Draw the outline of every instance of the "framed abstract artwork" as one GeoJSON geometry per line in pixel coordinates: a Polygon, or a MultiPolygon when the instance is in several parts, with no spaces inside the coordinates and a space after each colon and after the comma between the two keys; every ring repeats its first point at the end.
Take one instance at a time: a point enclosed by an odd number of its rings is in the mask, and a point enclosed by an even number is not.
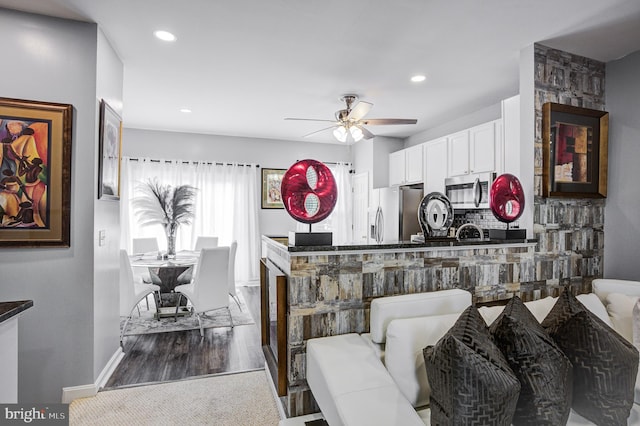
{"type": "Polygon", "coordinates": [[[261,209],[284,209],[281,192],[281,187],[282,179],[287,169],[276,169],[262,168],[262,186],[261,209]]]}
{"type": "Polygon", "coordinates": [[[609,116],[608,112],[546,102],[543,106],[543,169],[542,196],[549,197],[597,198],[607,197],[608,147],[608,128],[609,116]]]}
{"type": "Polygon", "coordinates": [[[2,143],[0,154],[0,246],[26,247],[43,246],[70,247],[71,159],[73,106],[68,104],[0,98],[0,139],[2,143]]]}
{"type": "Polygon", "coordinates": [[[103,100],[101,100],[100,107],[99,144],[99,158],[98,199],[105,199],[118,200],[120,193],[120,180],[121,146],[122,121],[119,115],[103,100]]]}

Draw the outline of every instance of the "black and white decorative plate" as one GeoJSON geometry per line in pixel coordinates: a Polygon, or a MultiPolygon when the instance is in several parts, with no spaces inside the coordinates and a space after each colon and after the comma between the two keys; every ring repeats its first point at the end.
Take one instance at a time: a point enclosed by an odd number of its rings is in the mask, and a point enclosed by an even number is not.
{"type": "Polygon", "coordinates": [[[422,200],[418,209],[418,219],[425,237],[447,237],[449,228],[452,224],[454,216],[451,203],[447,196],[439,192],[433,192],[426,195],[422,200]]]}

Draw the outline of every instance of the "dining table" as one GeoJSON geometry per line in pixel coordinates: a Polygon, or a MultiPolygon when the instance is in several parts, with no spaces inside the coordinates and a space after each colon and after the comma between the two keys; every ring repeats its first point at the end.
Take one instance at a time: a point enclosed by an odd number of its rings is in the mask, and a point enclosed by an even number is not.
{"type": "Polygon", "coordinates": [[[181,306],[177,313],[185,315],[190,313],[186,307],[187,302],[186,298],[180,298],[174,290],[176,286],[189,283],[193,270],[198,261],[199,255],[199,251],[184,250],[176,253],[176,256],[167,256],[166,254],[154,252],[146,253],[137,253],[130,256],[130,262],[132,267],[146,267],[149,272],[151,282],[159,286],[160,290],[156,297],[157,318],[171,316],[175,315],[175,309],[179,301],[181,306]]]}

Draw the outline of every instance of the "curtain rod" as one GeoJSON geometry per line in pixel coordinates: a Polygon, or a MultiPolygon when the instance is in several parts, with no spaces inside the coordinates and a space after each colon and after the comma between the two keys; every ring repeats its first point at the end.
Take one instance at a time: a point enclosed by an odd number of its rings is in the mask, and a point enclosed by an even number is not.
{"type": "MultiPolygon", "coordinates": [[[[353,163],[349,162],[337,162],[319,161],[325,164],[333,165],[337,165],[341,163],[350,166],[350,167],[353,166],[353,163]]],[[[355,170],[354,169],[350,169],[349,172],[349,174],[355,174],[355,170]]],[[[295,161],[299,161],[301,160],[297,160],[295,161]]]]}
{"type": "MultiPolygon", "coordinates": [[[[234,165],[234,163],[208,162],[200,162],[209,165],[234,165]]],[[[170,160],[149,159],[150,162],[155,162],[159,163],[163,161],[166,163],[170,163],[173,161],[171,160],[170,160]]],[[[235,165],[246,167],[250,167],[253,165],[249,164],[241,163],[236,163],[235,165]]],[[[199,163],[195,161],[181,161],[181,164],[184,164],[199,163]]],[[[125,157],[132,161],[139,161],[139,158],[129,157],[125,157]]],[[[258,168],[261,166],[258,164],[254,165],[258,168]]]]}

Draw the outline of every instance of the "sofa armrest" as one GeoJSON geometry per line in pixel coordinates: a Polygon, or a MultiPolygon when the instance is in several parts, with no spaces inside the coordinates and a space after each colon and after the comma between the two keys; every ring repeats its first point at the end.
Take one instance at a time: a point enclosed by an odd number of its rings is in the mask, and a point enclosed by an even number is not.
{"type": "Polygon", "coordinates": [[[606,298],[609,293],[619,293],[631,296],[640,296],[640,281],[612,279],[594,279],[592,282],[592,290],[600,299],[604,303],[606,298]]]}
{"type": "Polygon", "coordinates": [[[307,340],[307,362],[306,378],[315,399],[330,426],[355,425],[387,426],[392,425],[425,426],[411,405],[401,393],[393,380],[369,344],[359,334],[346,334],[307,340]]]}

